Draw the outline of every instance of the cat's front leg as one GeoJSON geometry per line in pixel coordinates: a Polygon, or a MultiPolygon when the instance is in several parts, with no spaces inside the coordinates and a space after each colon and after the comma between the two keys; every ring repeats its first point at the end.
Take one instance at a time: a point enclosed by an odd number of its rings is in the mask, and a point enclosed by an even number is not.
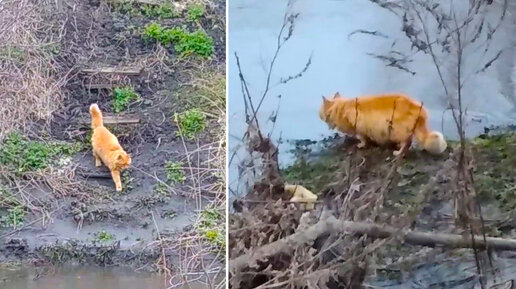
{"type": "Polygon", "coordinates": [[[98,167],[102,166],[102,162],[99,156],[94,152],[93,151],[93,155],[95,159],[95,166],[98,167]]]}
{"type": "Polygon", "coordinates": [[[120,172],[117,170],[113,170],[115,171],[111,171],[113,181],[114,181],[116,189],[116,191],[122,191],[122,186],[120,176],[120,172]]]}
{"type": "Polygon", "coordinates": [[[394,157],[395,156],[399,156],[398,155],[406,153],[411,145],[411,140],[404,142],[400,144],[400,146],[399,150],[393,152],[394,157]]]}

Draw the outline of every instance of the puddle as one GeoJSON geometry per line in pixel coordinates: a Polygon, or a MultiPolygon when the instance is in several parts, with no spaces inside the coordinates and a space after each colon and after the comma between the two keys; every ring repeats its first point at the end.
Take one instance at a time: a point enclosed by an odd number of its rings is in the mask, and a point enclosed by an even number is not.
{"type": "MultiPolygon", "coordinates": [[[[23,268],[14,270],[0,269],[0,289],[87,289],[154,289],[164,289],[169,287],[168,279],[163,275],[144,273],[138,273],[131,269],[127,268],[110,268],[75,266],[65,266],[54,269],[48,267],[36,268],[23,268]]],[[[188,288],[195,289],[203,289],[208,287],[202,284],[191,284],[188,288]]]]}

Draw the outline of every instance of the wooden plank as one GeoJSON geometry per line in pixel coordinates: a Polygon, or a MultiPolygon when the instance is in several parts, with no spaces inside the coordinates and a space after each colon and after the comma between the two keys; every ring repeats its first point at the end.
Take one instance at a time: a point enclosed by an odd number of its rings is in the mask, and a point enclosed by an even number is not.
{"type": "Polygon", "coordinates": [[[139,68],[130,68],[124,67],[126,68],[108,67],[104,67],[102,68],[90,68],[82,69],[82,73],[93,74],[112,74],[133,75],[139,75],[143,71],[143,67],[139,68]]]}
{"type": "MultiPolygon", "coordinates": [[[[106,124],[136,124],[140,123],[140,118],[137,114],[133,114],[131,115],[116,116],[108,115],[104,115],[103,118],[103,123],[106,124]]],[[[79,120],[80,125],[81,124],[90,124],[92,119],[88,118],[83,118],[79,120]]]]}
{"type": "Polygon", "coordinates": [[[90,84],[85,84],[82,86],[89,90],[96,89],[109,89],[113,88],[114,84],[110,83],[92,83],[90,84]]]}
{"type": "Polygon", "coordinates": [[[162,3],[161,1],[153,0],[110,0],[110,2],[117,3],[135,3],[151,5],[161,5],[162,3]]]}

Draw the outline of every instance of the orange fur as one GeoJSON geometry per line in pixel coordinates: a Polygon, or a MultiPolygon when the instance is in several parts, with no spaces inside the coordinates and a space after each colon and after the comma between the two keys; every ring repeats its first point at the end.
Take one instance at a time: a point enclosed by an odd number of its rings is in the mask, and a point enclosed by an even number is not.
{"type": "Polygon", "coordinates": [[[122,191],[122,186],[120,176],[120,172],[131,164],[131,158],[129,154],[125,152],[119,143],[117,137],[111,133],[108,129],[103,126],[102,114],[97,104],[92,104],[89,109],[92,120],[91,126],[93,131],[92,138],[93,155],[95,159],[95,164],[98,168],[103,163],[108,167],[111,173],[117,191],[122,191]]]}
{"type": "Polygon", "coordinates": [[[430,131],[427,125],[428,113],[421,103],[403,94],[389,94],[369,96],[354,98],[345,98],[336,93],[332,100],[324,98],[319,113],[320,118],[328,124],[331,129],[335,128],[346,134],[355,135],[360,141],[359,148],[364,147],[369,140],[381,145],[392,143],[399,145],[400,149],[393,154],[397,155],[410,147],[413,135],[424,148],[431,153],[438,154],[443,152],[447,146],[442,134],[436,131],[430,131]]]}

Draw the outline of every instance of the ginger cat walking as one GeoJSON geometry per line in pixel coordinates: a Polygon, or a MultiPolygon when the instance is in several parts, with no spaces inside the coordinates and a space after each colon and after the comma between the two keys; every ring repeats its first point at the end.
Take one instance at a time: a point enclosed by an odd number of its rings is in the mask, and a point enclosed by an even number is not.
{"type": "Polygon", "coordinates": [[[92,104],[89,109],[92,120],[91,126],[93,131],[92,138],[92,149],[96,167],[101,166],[103,162],[109,169],[116,187],[116,191],[122,191],[122,186],[120,176],[120,172],[128,167],[131,163],[131,158],[129,154],[125,152],[119,143],[117,137],[111,133],[108,129],[103,126],[103,121],[102,114],[97,104],[92,104]]]}
{"type": "Polygon", "coordinates": [[[430,131],[427,125],[428,113],[421,103],[403,94],[389,94],[369,96],[354,98],[344,98],[337,92],[332,100],[324,98],[319,113],[320,118],[328,124],[331,129],[336,128],[344,133],[356,136],[360,141],[358,148],[364,147],[369,140],[381,145],[392,143],[399,145],[399,150],[393,152],[396,156],[410,147],[413,135],[417,141],[427,151],[434,154],[440,154],[447,148],[447,144],[442,134],[436,131],[430,131]]]}

